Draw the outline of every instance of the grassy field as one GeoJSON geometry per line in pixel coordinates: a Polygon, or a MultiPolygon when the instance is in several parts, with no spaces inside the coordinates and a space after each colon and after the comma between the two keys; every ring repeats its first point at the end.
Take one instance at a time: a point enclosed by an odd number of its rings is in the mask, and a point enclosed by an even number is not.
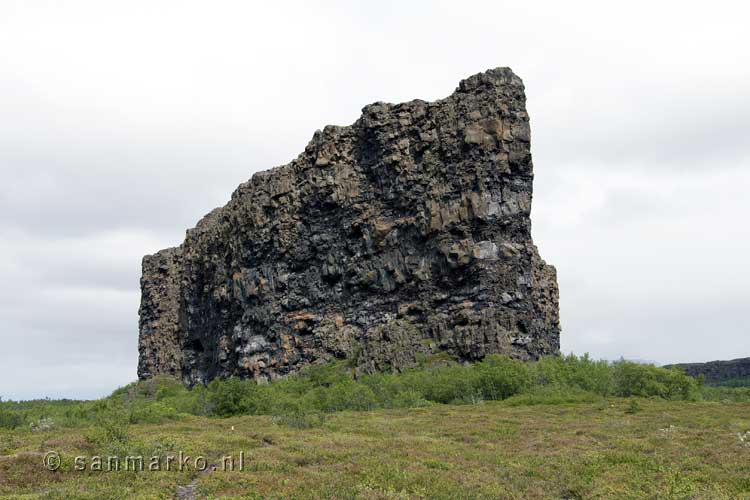
{"type": "Polygon", "coordinates": [[[199,498],[400,499],[750,499],[750,387],[708,387],[678,371],[622,362],[613,364],[570,355],[527,363],[494,356],[472,365],[460,365],[445,359],[426,360],[422,367],[400,373],[359,374],[346,362],[313,367],[297,375],[262,386],[248,380],[227,379],[188,389],[174,379],[160,378],[131,384],[98,401],[0,401],[0,498],[105,499],[199,498]]]}
{"type": "MultiPolygon", "coordinates": [[[[54,498],[127,499],[176,498],[179,486],[193,485],[194,498],[230,498],[449,499],[472,498],[545,499],[605,498],[622,499],[727,499],[750,498],[750,446],[740,438],[750,429],[750,403],[680,402],[658,400],[613,398],[596,403],[516,405],[511,400],[468,405],[435,405],[423,408],[359,412],[345,411],[325,415],[317,427],[301,429],[278,423],[272,416],[250,416],[223,418],[189,417],[174,422],[130,426],[119,450],[97,447],[91,437],[99,428],[84,428],[59,432],[33,432],[25,428],[0,433],[0,498],[54,498]],[[211,464],[221,465],[221,456],[245,452],[244,472],[235,462],[235,471],[177,472],[73,471],[73,457],[112,453],[177,454],[178,449],[192,456],[205,455],[211,464]],[[43,454],[51,449],[61,453],[62,468],[49,473],[43,465],[43,454]]],[[[180,492],[189,499],[190,488],[180,492]]]]}

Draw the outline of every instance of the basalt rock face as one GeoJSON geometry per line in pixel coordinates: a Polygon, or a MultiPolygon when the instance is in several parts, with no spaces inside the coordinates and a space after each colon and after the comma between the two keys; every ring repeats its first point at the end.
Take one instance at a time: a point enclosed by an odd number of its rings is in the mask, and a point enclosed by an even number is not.
{"type": "Polygon", "coordinates": [[[350,127],[329,126],[317,132],[301,156],[286,165],[256,174],[235,191],[226,206],[214,210],[188,232],[183,245],[143,258],[138,377],[171,374],[190,384],[233,375],[269,380],[291,373],[308,364],[348,357],[362,371],[409,367],[419,360],[443,352],[460,361],[475,361],[495,352],[526,360],[559,352],[558,292],[555,269],[541,259],[530,237],[530,218],[533,173],[530,151],[530,132],[522,81],[505,67],[464,79],[452,96],[436,102],[376,103],[365,107],[360,118],[350,127]]]}
{"type": "Polygon", "coordinates": [[[750,380],[750,358],[741,358],[727,361],[715,361],[703,363],[692,363],[678,364],[665,366],[665,368],[678,368],[684,371],[687,375],[695,377],[702,375],[705,377],[705,381],[710,384],[718,384],[729,381],[750,380]]]}

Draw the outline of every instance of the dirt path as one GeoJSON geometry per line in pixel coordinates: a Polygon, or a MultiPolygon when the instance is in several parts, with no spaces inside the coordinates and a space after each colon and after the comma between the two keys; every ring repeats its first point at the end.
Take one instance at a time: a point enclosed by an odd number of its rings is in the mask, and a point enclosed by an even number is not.
{"type": "Polygon", "coordinates": [[[195,500],[195,491],[197,487],[197,478],[192,481],[192,482],[185,486],[179,486],[177,489],[177,498],[180,500],[195,500]]]}
{"type": "Polygon", "coordinates": [[[205,470],[199,472],[197,477],[192,480],[189,484],[182,486],[178,486],[176,494],[176,498],[179,500],[196,500],[196,492],[198,484],[198,481],[200,477],[215,471],[217,468],[216,464],[211,463],[205,470]]]}

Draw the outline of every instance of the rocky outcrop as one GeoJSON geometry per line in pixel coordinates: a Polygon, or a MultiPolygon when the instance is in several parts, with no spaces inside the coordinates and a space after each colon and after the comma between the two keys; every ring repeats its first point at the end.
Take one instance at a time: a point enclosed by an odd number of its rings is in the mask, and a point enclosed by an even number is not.
{"type": "Polygon", "coordinates": [[[256,174],[235,191],[226,206],[214,210],[188,231],[183,245],[144,257],[140,314],[139,378],[169,373],[191,384],[233,375],[271,380],[309,364],[347,357],[363,371],[409,367],[421,358],[444,352],[461,361],[479,360],[489,353],[504,353],[524,361],[559,352],[558,293],[555,270],[541,259],[532,241],[530,218],[533,173],[530,149],[530,131],[522,81],[505,67],[464,79],[452,96],[436,102],[376,103],[365,107],[360,118],[349,127],[329,126],[316,132],[303,153],[287,165],[256,174]]]}
{"type": "Polygon", "coordinates": [[[706,383],[711,384],[720,384],[724,382],[746,380],[750,383],[750,358],[741,358],[727,361],[714,361],[702,363],[689,363],[670,365],[665,366],[665,368],[676,368],[680,369],[690,376],[695,377],[703,375],[706,383]]]}

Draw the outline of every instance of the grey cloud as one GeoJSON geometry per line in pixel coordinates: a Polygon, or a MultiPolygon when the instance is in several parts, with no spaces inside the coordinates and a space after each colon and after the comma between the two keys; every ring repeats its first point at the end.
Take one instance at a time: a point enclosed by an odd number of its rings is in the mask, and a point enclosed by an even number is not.
{"type": "Polygon", "coordinates": [[[13,179],[5,186],[0,203],[0,224],[57,237],[82,236],[121,229],[137,229],[166,230],[178,235],[188,224],[227,198],[234,186],[250,177],[249,169],[236,160],[229,162],[219,153],[207,159],[205,150],[230,148],[221,144],[198,147],[176,146],[164,148],[143,147],[137,143],[124,143],[97,147],[98,151],[72,151],[50,149],[26,158],[6,159],[0,152],[0,161],[15,168],[9,172],[13,179]],[[227,192],[218,197],[219,190],[227,192]],[[126,158],[119,157],[126,151],[126,158]]]}
{"type": "Polygon", "coordinates": [[[561,311],[563,326],[563,349],[578,352],[588,351],[597,357],[616,358],[622,355],[666,362],[715,359],[747,355],[750,347],[742,311],[750,301],[750,293],[745,285],[750,278],[750,268],[746,260],[750,242],[740,214],[750,214],[750,203],[745,194],[750,178],[739,170],[720,173],[704,172],[690,176],[658,175],[640,172],[624,175],[616,169],[608,170],[566,169],[567,179],[559,176],[537,177],[534,234],[545,258],[557,264],[561,291],[561,311]]]}
{"type": "MultiPolygon", "coordinates": [[[[559,99],[554,94],[546,99],[544,95],[536,107],[544,113],[555,113],[547,127],[534,127],[534,140],[545,145],[541,157],[546,161],[579,166],[583,164],[644,171],[665,170],[676,171],[684,175],[707,170],[713,171],[739,168],[740,164],[750,161],[747,145],[746,131],[750,128],[750,78],[727,90],[715,75],[713,80],[700,88],[683,91],[672,87],[672,82],[653,82],[652,87],[642,88],[642,81],[629,82],[633,87],[623,96],[622,89],[610,87],[591,89],[585,87],[572,90],[583,95],[559,99]]],[[[533,125],[539,124],[540,116],[532,116],[533,125]]]]}
{"type": "Polygon", "coordinates": [[[670,303],[670,297],[649,294],[648,287],[643,287],[641,300],[636,303],[621,303],[614,297],[612,301],[602,300],[588,303],[588,312],[584,314],[569,315],[569,319],[577,324],[576,340],[568,344],[570,349],[576,352],[591,351],[609,359],[616,359],[621,356],[632,358],[643,358],[645,352],[663,352],[658,357],[658,362],[667,363],[732,359],[747,351],[747,341],[732,334],[745,327],[741,318],[747,303],[736,300],[730,302],[724,297],[706,299],[698,294],[690,301],[670,303]],[[702,341],[695,342],[696,337],[702,341]]]}

